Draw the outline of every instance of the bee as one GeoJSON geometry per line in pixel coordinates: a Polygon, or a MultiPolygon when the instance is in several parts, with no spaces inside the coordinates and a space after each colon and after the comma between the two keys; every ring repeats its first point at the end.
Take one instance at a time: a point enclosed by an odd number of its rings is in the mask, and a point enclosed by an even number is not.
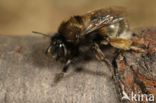
{"type": "MultiPolygon", "coordinates": [[[[137,45],[138,44],[133,42],[129,39],[132,37],[132,33],[130,32],[127,20],[123,12],[123,11],[118,8],[105,8],[107,9],[102,9],[91,11],[85,14],[73,16],[71,17],[67,20],[62,22],[56,33],[51,37],[51,41],[49,46],[46,51],[46,54],[51,54],[53,58],[65,61],[66,63],[61,73],[59,73],[56,77],[60,78],[55,81],[57,81],[61,78],[65,75],[63,74],[67,72],[68,68],[72,62],[74,58],[78,57],[80,53],[80,48],[83,46],[88,46],[90,50],[94,53],[97,59],[98,60],[107,62],[107,64],[110,64],[102,51],[100,47],[102,45],[109,45],[116,48],[123,50],[134,50],[139,51],[143,50],[137,45]]],[[[35,32],[33,33],[37,33],[39,32],[35,32]]]]}

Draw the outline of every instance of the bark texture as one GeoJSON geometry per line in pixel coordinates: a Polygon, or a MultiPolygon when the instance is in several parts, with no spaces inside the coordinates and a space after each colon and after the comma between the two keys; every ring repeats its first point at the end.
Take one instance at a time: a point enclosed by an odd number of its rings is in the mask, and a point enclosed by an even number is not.
{"type": "Polygon", "coordinates": [[[140,30],[135,31],[133,35],[133,39],[132,40],[146,45],[145,50],[146,48],[146,52],[142,53],[134,52],[135,51],[121,52],[114,60],[114,65],[115,69],[114,69],[116,77],[115,76],[116,85],[120,94],[120,98],[122,98],[124,95],[125,92],[127,96],[128,96],[130,100],[123,100],[124,102],[137,103],[152,103],[149,101],[153,101],[155,98],[155,103],[156,101],[156,30],[153,26],[153,28],[148,28],[140,30]],[[143,97],[141,96],[144,94],[145,94],[143,97]],[[133,95],[132,93],[133,91],[133,95]],[[136,93],[136,97],[135,95],[136,93]],[[147,94],[147,98],[146,96],[147,94]]]}

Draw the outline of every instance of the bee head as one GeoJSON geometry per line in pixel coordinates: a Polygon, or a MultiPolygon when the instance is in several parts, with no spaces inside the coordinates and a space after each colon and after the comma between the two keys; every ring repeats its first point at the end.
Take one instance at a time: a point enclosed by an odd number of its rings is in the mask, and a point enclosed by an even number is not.
{"type": "Polygon", "coordinates": [[[51,54],[54,59],[60,58],[61,57],[65,57],[67,55],[67,51],[65,43],[64,37],[62,36],[58,33],[56,34],[52,37],[51,36],[51,41],[49,47],[47,48],[45,53],[47,54],[51,54]]]}

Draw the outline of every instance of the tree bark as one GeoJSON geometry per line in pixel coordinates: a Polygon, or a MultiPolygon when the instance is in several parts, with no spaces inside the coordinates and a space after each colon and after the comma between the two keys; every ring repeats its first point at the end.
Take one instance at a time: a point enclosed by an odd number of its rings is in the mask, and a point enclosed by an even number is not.
{"type": "Polygon", "coordinates": [[[142,52],[127,51],[121,52],[114,60],[114,67],[116,86],[117,86],[121,101],[131,103],[156,103],[153,101],[156,101],[156,28],[152,27],[154,28],[145,28],[147,29],[138,30],[133,33],[133,37],[132,40],[139,43],[146,45],[146,52],[142,52]],[[125,99],[121,100],[124,95],[125,92],[128,97],[129,97],[129,100],[125,99]],[[136,94],[136,98],[135,96],[136,94]]]}

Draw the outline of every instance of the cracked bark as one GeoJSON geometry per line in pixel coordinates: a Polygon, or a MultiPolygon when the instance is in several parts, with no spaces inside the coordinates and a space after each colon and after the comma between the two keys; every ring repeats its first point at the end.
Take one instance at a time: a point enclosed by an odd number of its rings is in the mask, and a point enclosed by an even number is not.
{"type": "Polygon", "coordinates": [[[140,30],[138,30],[134,32],[134,36],[132,39],[133,41],[137,41],[146,45],[147,52],[143,53],[138,53],[133,51],[127,52],[122,52],[118,55],[114,61],[115,71],[116,76],[115,80],[117,84],[116,86],[118,86],[118,91],[120,94],[120,99],[123,95],[123,91],[124,92],[128,95],[130,99],[132,99],[132,92],[135,94],[137,94],[137,96],[135,100],[131,100],[132,101],[126,100],[122,102],[125,102],[138,103],[139,99],[141,103],[146,103],[150,102],[151,103],[149,100],[150,96],[146,101],[146,97],[144,98],[140,98],[138,95],[144,94],[151,95],[151,94],[154,95],[156,101],[156,30],[153,26],[153,28],[148,28],[140,30]]]}

